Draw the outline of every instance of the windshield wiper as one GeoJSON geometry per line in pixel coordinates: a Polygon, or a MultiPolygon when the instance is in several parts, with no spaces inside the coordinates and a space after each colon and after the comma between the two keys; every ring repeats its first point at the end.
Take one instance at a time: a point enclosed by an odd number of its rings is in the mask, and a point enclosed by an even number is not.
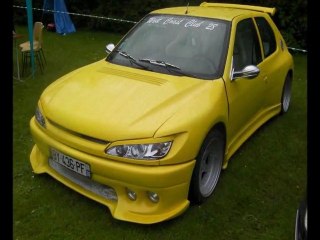
{"type": "Polygon", "coordinates": [[[167,62],[163,61],[156,60],[150,59],[144,58],[146,59],[139,59],[139,61],[144,62],[146,62],[155,65],[165,67],[168,71],[180,74],[186,76],[196,78],[196,76],[182,71],[180,67],[177,66],[167,62]]]}
{"type": "Polygon", "coordinates": [[[149,64],[157,65],[165,67],[169,67],[179,70],[181,70],[180,67],[174,65],[163,61],[154,60],[145,58],[146,59],[139,59],[139,61],[146,62],[151,63],[149,64]]]}
{"type": "Polygon", "coordinates": [[[126,58],[130,61],[131,64],[134,64],[146,70],[150,70],[149,68],[141,64],[139,64],[139,62],[133,57],[127,53],[119,50],[116,50],[116,52],[117,52],[122,56],[126,58]]]}

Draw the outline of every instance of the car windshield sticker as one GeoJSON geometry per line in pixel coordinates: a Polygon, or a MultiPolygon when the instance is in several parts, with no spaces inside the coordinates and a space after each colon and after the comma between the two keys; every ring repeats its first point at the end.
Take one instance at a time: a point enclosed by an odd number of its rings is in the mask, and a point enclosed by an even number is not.
{"type": "Polygon", "coordinates": [[[151,24],[172,25],[182,25],[187,28],[191,27],[194,28],[200,28],[202,27],[207,30],[213,30],[219,26],[219,24],[209,20],[204,21],[199,19],[195,19],[176,17],[168,17],[164,16],[158,17],[159,16],[155,17],[151,17],[150,19],[148,19],[147,23],[151,24]]]}
{"type": "Polygon", "coordinates": [[[197,20],[193,19],[193,20],[187,22],[184,26],[187,27],[200,27],[201,25],[204,21],[201,21],[201,22],[197,20]]]}
{"type": "Polygon", "coordinates": [[[163,22],[163,25],[169,24],[178,25],[185,20],[183,19],[185,18],[180,19],[182,18],[175,18],[171,17],[167,19],[163,22]]]}

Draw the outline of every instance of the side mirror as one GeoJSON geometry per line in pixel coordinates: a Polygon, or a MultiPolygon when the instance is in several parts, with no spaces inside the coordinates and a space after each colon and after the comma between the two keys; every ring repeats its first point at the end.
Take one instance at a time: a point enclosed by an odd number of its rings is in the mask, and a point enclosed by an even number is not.
{"type": "Polygon", "coordinates": [[[257,66],[253,65],[249,65],[245,67],[240,71],[232,71],[231,78],[231,80],[234,80],[238,78],[246,78],[250,79],[254,78],[259,75],[260,71],[260,70],[257,66]]]}
{"type": "Polygon", "coordinates": [[[108,54],[112,52],[115,47],[115,45],[111,43],[110,43],[106,45],[106,53],[108,54]]]}

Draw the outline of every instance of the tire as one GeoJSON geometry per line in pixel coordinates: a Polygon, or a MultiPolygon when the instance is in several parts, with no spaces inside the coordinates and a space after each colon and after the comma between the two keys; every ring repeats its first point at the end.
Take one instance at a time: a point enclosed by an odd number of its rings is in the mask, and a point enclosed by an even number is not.
{"type": "Polygon", "coordinates": [[[281,112],[279,113],[283,114],[287,112],[288,111],[291,99],[291,95],[292,81],[292,77],[288,74],[286,77],[283,88],[282,92],[281,103],[281,112]]]}
{"type": "Polygon", "coordinates": [[[189,198],[192,203],[199,204],[203,203],[205,200],[211,196],[218,182],[220,175],[224,158],[225,150],[225,136],[218,130],[212,130],[207,136],[202,145],[199,153],[196,159],[196,163],[191,180],[189,194],[189,198]]]}

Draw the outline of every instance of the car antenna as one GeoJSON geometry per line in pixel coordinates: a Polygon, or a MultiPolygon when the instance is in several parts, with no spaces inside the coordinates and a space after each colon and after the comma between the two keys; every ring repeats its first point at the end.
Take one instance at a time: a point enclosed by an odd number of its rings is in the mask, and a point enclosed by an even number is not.
{"type": "Polygon", "coordinates": [[[185,13],[186,14],[188,14],[188,10],[189,2],[187,3],[187,7],[185,13]]]}

